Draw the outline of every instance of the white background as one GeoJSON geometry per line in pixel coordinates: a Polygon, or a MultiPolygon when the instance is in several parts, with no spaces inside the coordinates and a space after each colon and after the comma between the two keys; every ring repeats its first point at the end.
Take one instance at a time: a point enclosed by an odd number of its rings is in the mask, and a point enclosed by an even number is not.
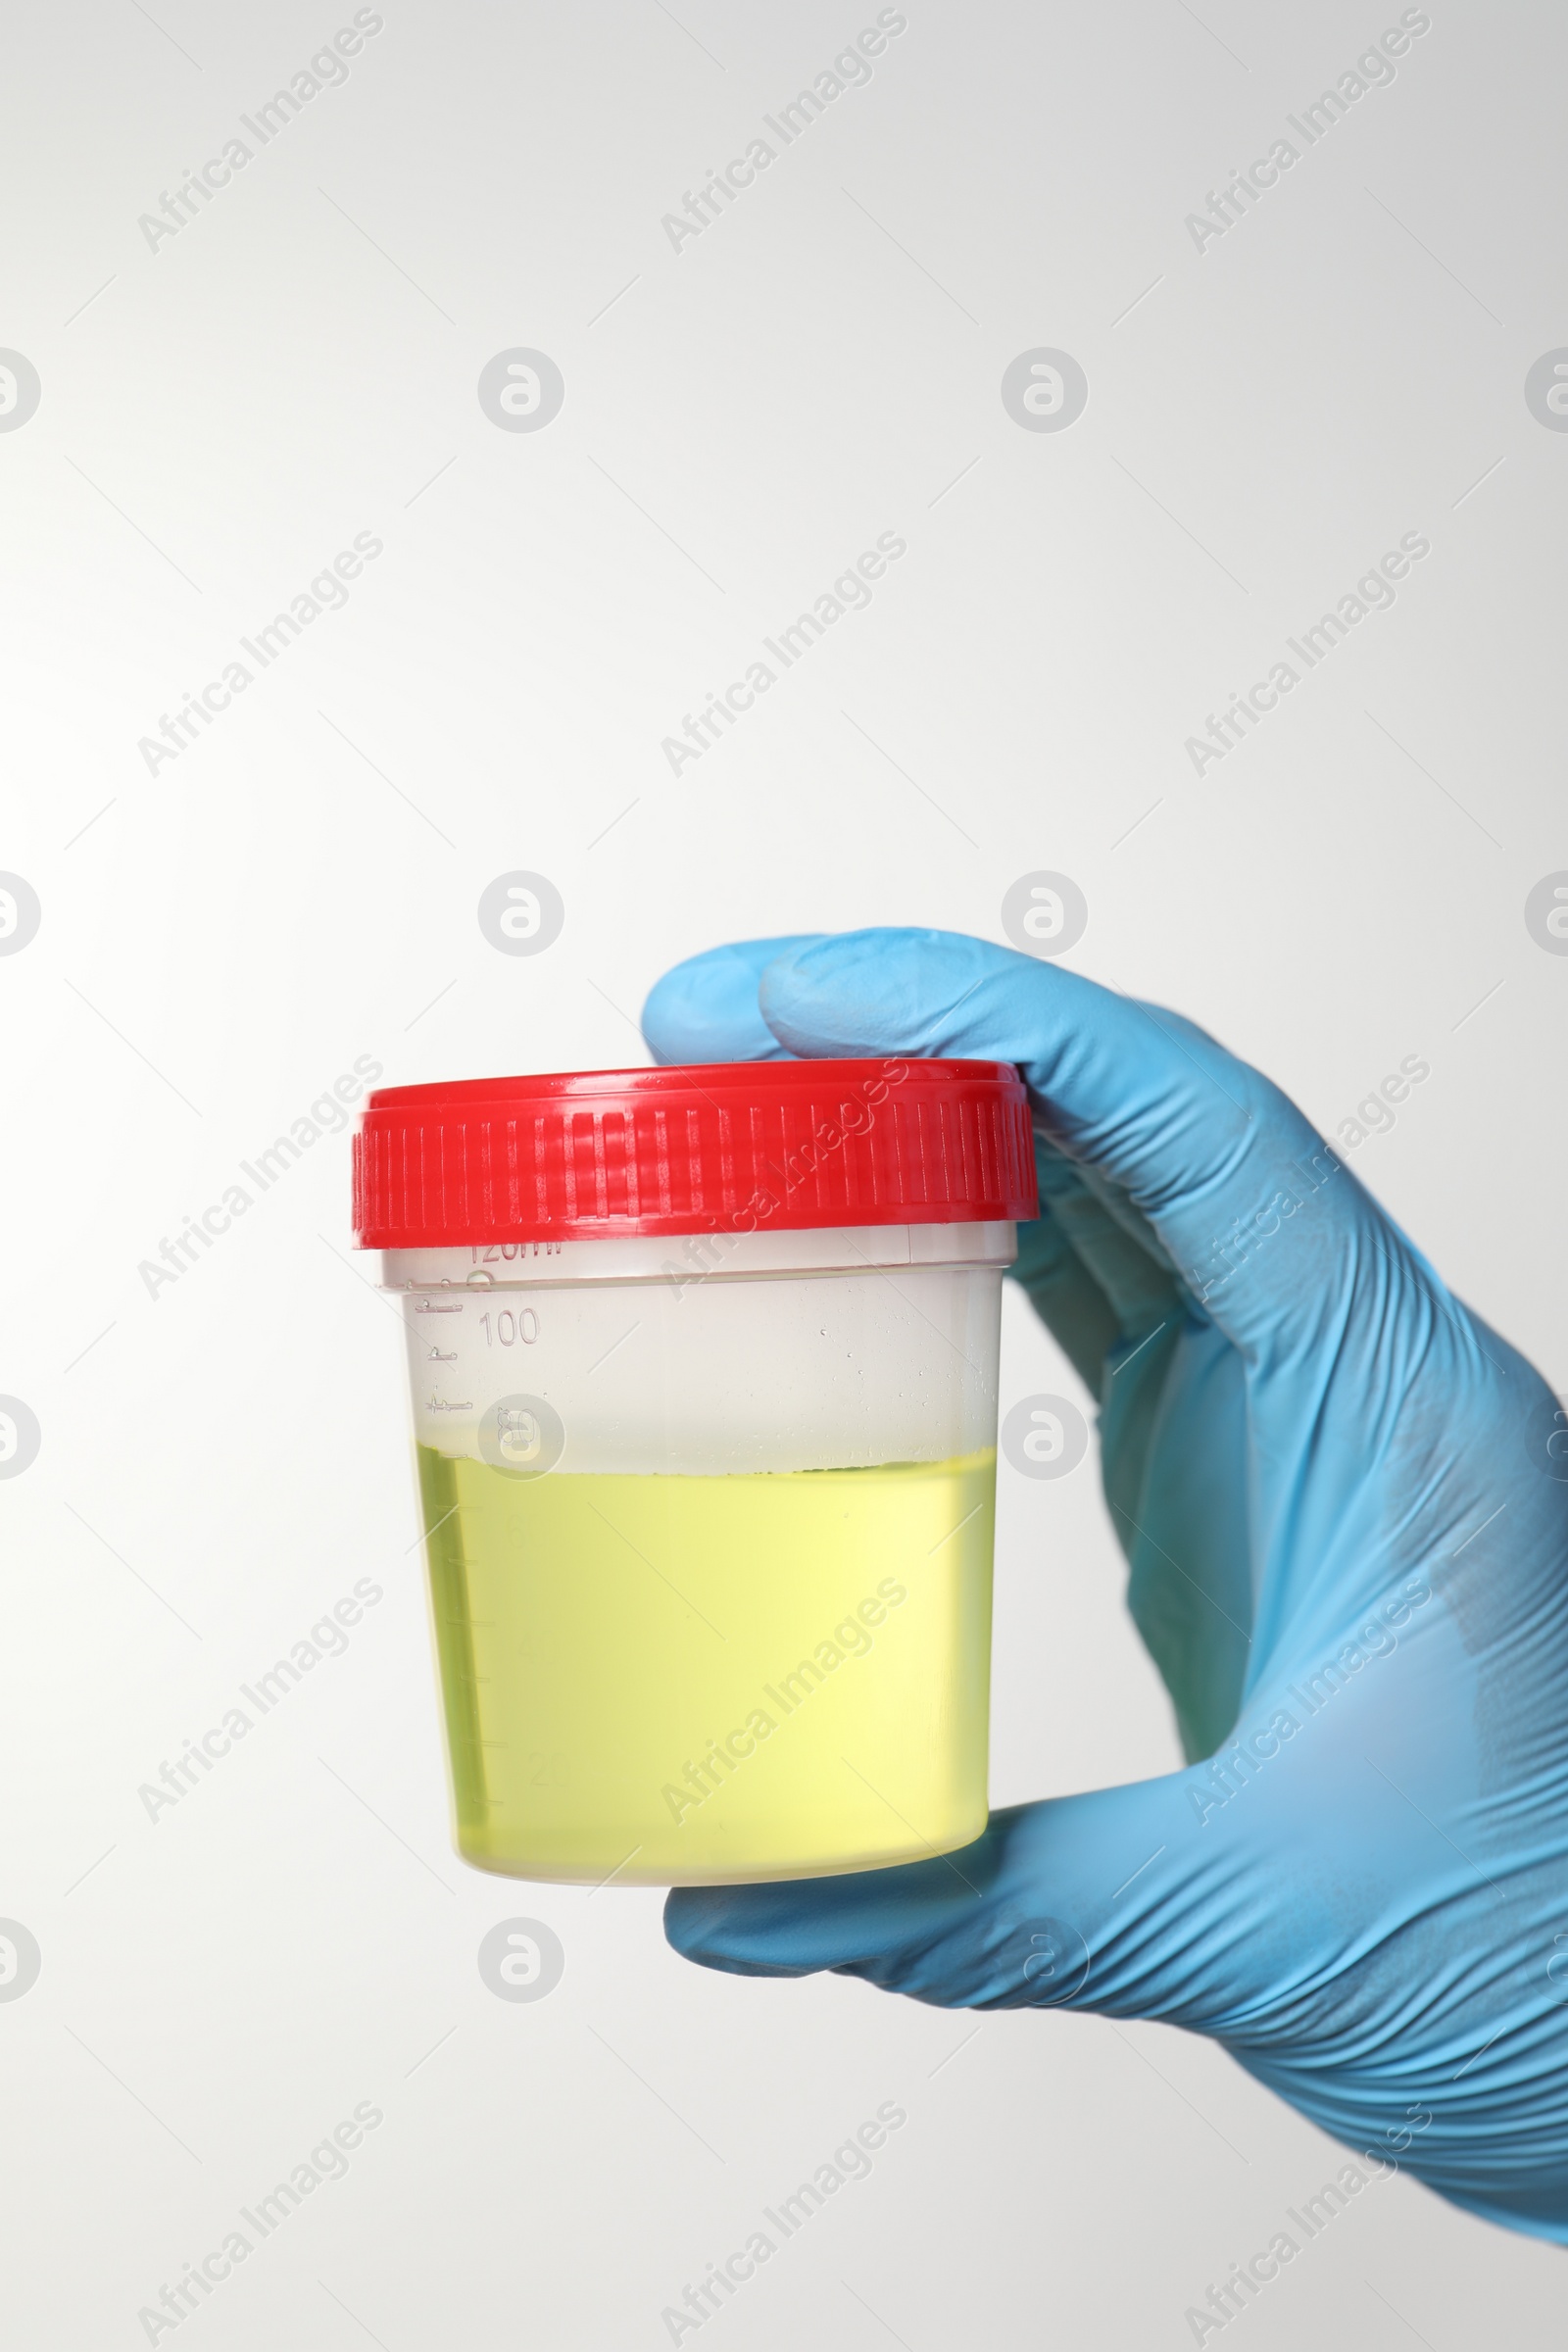
{"type": "MultiPolygon", "coordinates": [[[[397,1081],[641,1060],[635,1013],[664,964],[727,935],[898,921],[1000,935],[1002,894],[1032,867],[1071,873],[1092,908],[1074,967],[1186,1010],[1281,1079],[1329,1133],[1408,1054],[1433,1073],[1354,1162],[1457,1288],[1564,1386],[1560,1049],[1567,967],[1526,934],[1526,892],[1568,859],[1559,697],[1567,444],[1525,408],[1526,368],[1568,337],[1562,279],[1564,19],[1544,7],[1433,4],[1431,30],[1238,226],[1198,253],[1183,220],[1398,17],[1372,4],[965,8],[909,0],[907,30],[715,224],[674,253],[660,222],[876,13],[616,0],[576,10],[386,0],[383,30],[194,220],[151,251],[137,220],[308,61],[352,11],[96,0],[9,25],[2,342],[39,369],[39,412],[0,445],[8,611],[0,860],[40,894],[39,936],[0,968],[11,1131],[4,1163],[10,1274],[0,1383],[39,1416],[39,1458],[4,1485],[1,1909],[39,1938],[40,1981],[1,2014],[9,2341],[105,2348],[147,2341],[136,2315],[362,2100],[385,2123],[178,2331],[194,2347],[656,2347],[662,2309],[885,2100],[909,2123],[703,2335],[731,2348],[1190,2343],[1184,2310],[1331,2176],[1340,2152],[1209,2047],[1170,2031],[1056,2015],[943,2016],[842,1980],[748,1984],[691,1970],[664,1947],[657,1893],[514,1887],[451,1855],[394,1321],[349,1258],[347,1136],[327,1137],[181,1279],[150,1298],[137,1267],[363,1054],[397,1081]],[[1225,761],[1195,777],[1183,742],[1408,530],[1431,557],[1225,761]],[[672,778],[660,742],[887,529],[908,554],[719,745],[672,778]],[[363,1576],[384,1589],[350,1643],[154,1823],[136,1791],[363,1576]],[[362,531],[385,552],[196,743],[150,774],[136,746],[362,531]],[[498,2002],[474,1965],[483,1932],[521,1911],[562,1936],[565,1979],[536,2005],[498,2002]],[[567,920],[543,956],[496,955],[473,916],[482,887],[514,866],[551,876],[567,920]],[[998,395],[1005,364],[1041,344],[1082,362],[1090,406],[1065,433],[1020,431],[998,395]],[[513,345],[550,353],[567,393],[547,430],[500,432],[477,404],[479,368],[513,345]]],[[[1092,1463],[1057,1487],[1002,1475],[993,1793],[997,1802],[1142,1776],[1178,1760],[1165,1701],[1129,1627],[1092,1463]]],[[[1400,2178],[1364,2195],[1246,2314],[1254,2346],[1555,2341],[1560,2255],[1459,2215],[1400,2178]]],[[[1073,1377],[1010,1298],[1002,1402],[1073,1377]]]]}

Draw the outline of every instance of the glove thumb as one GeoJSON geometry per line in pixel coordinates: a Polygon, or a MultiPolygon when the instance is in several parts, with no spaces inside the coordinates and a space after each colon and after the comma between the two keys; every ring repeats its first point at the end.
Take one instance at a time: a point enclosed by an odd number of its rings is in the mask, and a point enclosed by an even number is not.
{"type": "Polygon", "coordinates": [[[1211,1764],[1172,1776],[999,1811],[973,1845],[909,1865],[821,1880],[670,1891],[665,1910],[666,1935],[677,1951],[703,1965],[746,1975],[800,1976],[832,1969],[937,2005],[973,2008],[1060,2005],[1133,2018],[1155,2018],[1214,2034],[1251,2009],[1278,1957],[1279,1921],[1269,1919],[1245,1806],[1233,1806],[1218,1794],[1211,1764]]]}

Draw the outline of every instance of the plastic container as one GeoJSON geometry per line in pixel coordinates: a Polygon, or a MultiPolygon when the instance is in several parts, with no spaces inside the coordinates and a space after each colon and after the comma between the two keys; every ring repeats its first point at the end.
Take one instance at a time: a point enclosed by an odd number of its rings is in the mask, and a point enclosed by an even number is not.
{"type": "Polygon", "coordinates": [[[1026,1096],[1009,1064],[938,1060],[782,1062],[552,1075],[383,1090],[370,1097],[356,1143],[356,1231],[402,1300],[459,1851],[479,1868],[531,1879],[657,1885],[752,1881],[867,1869],[960,1847],[985,1827],[1000,1284],[1036,1193],[1026,1096]]]}

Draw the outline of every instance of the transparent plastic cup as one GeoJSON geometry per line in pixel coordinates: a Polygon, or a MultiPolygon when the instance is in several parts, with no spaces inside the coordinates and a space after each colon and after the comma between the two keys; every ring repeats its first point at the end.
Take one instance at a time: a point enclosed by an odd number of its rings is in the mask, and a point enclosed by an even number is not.
{"type": "Polygon", "coordinates": [[[403,1301],[427,1559],[459,1851],[479,1868],[532,1879],[667,1885],[752,1881],[865,1869],[951,1850],[978,1837],[987,1819],[988,1709],[1000,1287],[1034,1182],[1022,1090],[1004,1064],[755,1064],[488,1082],[509,1112],[486,1118],[485,1171],[474,1181],[474,1096],[450,1088],[389,1090],[371,1099],[363,1141],[361,1236],[384,1239],[382,1283],[403,1301]],[[946,1085],[953,1136],[987,1113],[1016,1165],[915,1170],[907,1148],[941,1110],[946,1085]],[[789,1140],[746,1146],[736,1114],[785,1095],[796,1120],[839,1138],[791,1184],[789,1140]],[[697,1138],[697,1207],[672,1198],[669,1129],[686,1093],[714,1129],[711,1152],[697,1138]],[[415,1120],[422,1204],[373,1202],[375,1153],[407,1170],[415,1120]],[[606,1133],[628,1099],[633,1208],[606,1178],[606,1133]],[[442,1126],[439,1228],[470,1219],[473,1239],[430,1243],[431,1116],[442,1126]],[[638,1119],[648,1127],[657,1208],[636,1174],[638,1119]],[[534,1126],[532,1167],[518,1150],[544,1100],[561,1152],[534,1126]],[[498,1222],[559,1228],[488,1239],[498,1222]],[[716,1206],[709,1164],[729,1163],[716,1206]],[[782,1172],[764,1191],[751,1181],[758,1165],[782,1172]]]}

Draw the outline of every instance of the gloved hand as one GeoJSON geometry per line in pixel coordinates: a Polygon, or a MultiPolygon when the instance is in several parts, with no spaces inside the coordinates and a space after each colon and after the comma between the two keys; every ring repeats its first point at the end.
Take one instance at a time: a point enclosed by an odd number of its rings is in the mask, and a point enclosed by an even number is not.
{"type": "Polygon", "coordinates": [[[652,992],[643,1027],[659,1059],[930,1054],[1003,1058],[1020,1066],[1036,1112],[1044,1213],[1022,1232],[1017,1276],[1099,1401],[1104,1494],[1130,1566],[1128,1604],[1176,1708],[1189,1768],[1152,1781],[1006,1809],[953,1858],[820,1881],[671,1892],[665,1929],[676,1949],[710,1967],[788,1977],[829,1968],[936,2004],[979,2008],[1054,2004],[1171,2023],[1219,2039],[1249,2071],[1356,2151],[1397,2160],[1460,2206],[1568,2243],[1568,1425],[1535,1369],[1461,1303],[1280,1090],[1187,1020],[1026,956],[952,933],[872,930],[722,949],[675,968],[652,992]]]}

